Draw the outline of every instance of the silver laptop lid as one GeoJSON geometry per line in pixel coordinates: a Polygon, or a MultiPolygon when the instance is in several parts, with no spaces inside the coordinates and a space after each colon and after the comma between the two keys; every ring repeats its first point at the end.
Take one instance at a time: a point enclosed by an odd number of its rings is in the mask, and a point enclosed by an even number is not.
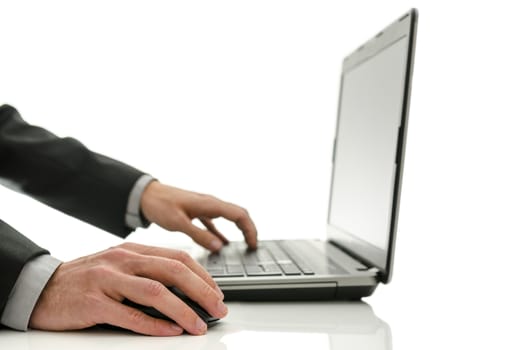
{"type": "Polygon", "coordinates": [[[333,158],[333,167],[328,220],[328,231],[329,239],[369,266],[376,266],[380,271],[380,280],[386,284],[390,281],[396,233],[399,197],[402,177],[408,112],[409,107],[414,47],[416,33],[417,11],[412,9],[344,59],[342,71],[340,98],[333,158]]]}

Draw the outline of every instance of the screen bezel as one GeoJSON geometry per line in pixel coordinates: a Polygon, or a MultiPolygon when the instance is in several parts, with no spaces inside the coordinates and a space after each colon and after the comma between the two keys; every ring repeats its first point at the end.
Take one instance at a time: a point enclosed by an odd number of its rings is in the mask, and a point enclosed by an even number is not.
{"type": "Polygon", "coordinates": [[[329,240],[368,266],[376,267],[379,271],[379,280],[384,283],[389,283],[392,275],[399,206],[407,130],[408,111],[410,103],[411,85],[416,37],[416,30],[418,13],[416,9],[412,9],[381,31],[375,36],[344,59],[342,68],[339,99],[332,163],[332,176],[327,224],[327,232],[329,240]],[[347,72],[364,62],[404,36],[409,36],[405,72],[405,83],[402,100],[401,118],[395,163],[395,172],[389,233],[389,237],[386,251],[375,246],[335,226],[330,223],[332,200],[332,194],[335,168],[334,164],[340,117],[344,77],[347,72]]]}

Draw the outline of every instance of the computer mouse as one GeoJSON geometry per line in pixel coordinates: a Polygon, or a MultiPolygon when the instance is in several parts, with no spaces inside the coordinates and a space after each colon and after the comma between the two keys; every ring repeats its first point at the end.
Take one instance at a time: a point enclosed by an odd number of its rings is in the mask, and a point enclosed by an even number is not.
{"type": "MultiPolygon", "coordinates": [[[[168,287],[168,289],[189,306],[206,324],[210,327],[216,324],[220,320],[217,318],[212,316],[204,309],[197,303],[188,297],[182,292],[178,289],[174,287],[168,287]]],[[[174,321],[153,307],[141,305],[127,299],[122,302],[124,304],[138,309],[152,317],[168,320],[173,322],[174,321]]]]}

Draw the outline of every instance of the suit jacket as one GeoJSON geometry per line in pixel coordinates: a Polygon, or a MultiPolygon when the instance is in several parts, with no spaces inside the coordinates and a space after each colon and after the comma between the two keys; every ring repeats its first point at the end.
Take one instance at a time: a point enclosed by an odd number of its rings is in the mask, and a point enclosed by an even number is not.
{"type": "MultiPolygon", "coordinates": [[[[127,165],[91,151],[78,141],[72,138],[60,138],[42,128],[30,125],[23,120],[17,110],[10,106],[4,104],[0,109],[0,182],[6,183],[11,187],[65,213],[119,236],[124,237],[132,231],[125,224],[126,207],[131,189],[137,180],[143,173],[127,165]]],[[[34,257],[48,252],[35,244],[0,219],[0,316],[3,311],[8,297],[25,263],[34,257]]]]}

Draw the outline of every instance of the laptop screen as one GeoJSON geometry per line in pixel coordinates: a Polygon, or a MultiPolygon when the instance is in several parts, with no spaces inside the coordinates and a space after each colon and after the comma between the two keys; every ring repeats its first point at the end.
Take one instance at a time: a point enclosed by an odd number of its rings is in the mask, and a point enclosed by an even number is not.
{"type": "MultiPolygon", "coordinates": [[[[389,270],[389,255],[391,239],[395,231],[395,221],[399,181],[401,174],[401,158],[406,112],[406,102],[410,76],[409,54],[410,36],[410,22],[406,27],[400,23],[396,23],[399,29],[395,30],[390,26],[347,58],[344,63],[341,81],[341,91],[335,144],[330,207],[328,219],[330,238],[354,254],[381,269],[382,273],[389,270]]],[[[408,16],[403,18],[410,20],[408,16]]]]}

